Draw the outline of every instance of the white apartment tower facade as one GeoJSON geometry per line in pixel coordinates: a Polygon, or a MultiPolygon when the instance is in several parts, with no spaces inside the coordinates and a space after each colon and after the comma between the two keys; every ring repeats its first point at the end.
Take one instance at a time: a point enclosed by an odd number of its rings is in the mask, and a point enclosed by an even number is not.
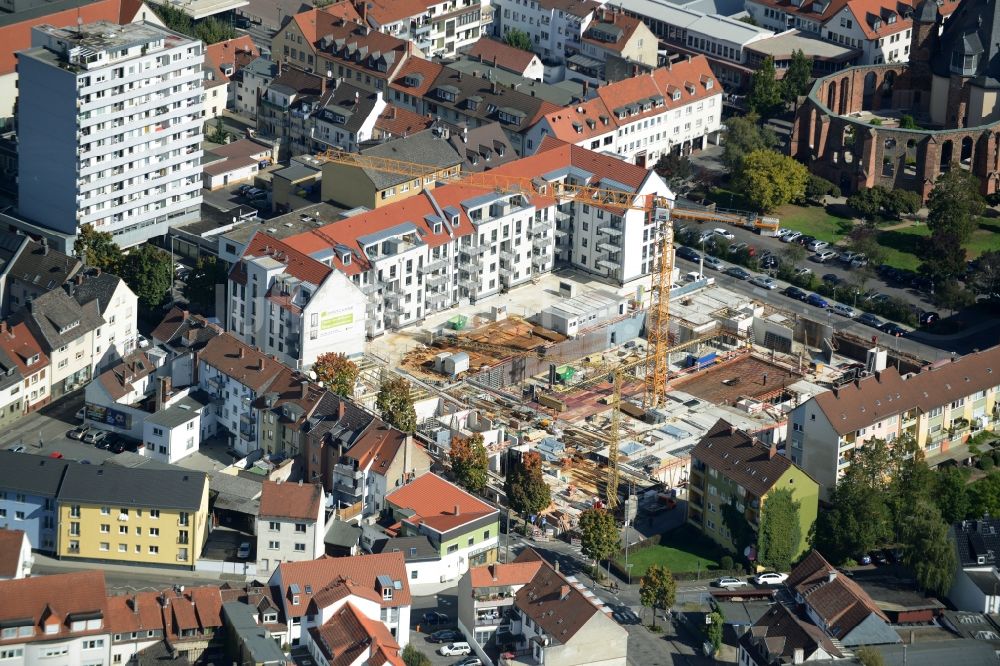
{"type": "Polygon", "coordinates": [[[201,181],[203,93],[203,44],[153,24],[139,23],[120,26],[106,21],[69,28],[40,25],[32,30],[32,48],[18,53],[19,214],[59,232],[73,237],[84,224],[112,234],[120,246],[129,247],[166,232],[169,226],[197,219],[201,203],[201,181]]]}

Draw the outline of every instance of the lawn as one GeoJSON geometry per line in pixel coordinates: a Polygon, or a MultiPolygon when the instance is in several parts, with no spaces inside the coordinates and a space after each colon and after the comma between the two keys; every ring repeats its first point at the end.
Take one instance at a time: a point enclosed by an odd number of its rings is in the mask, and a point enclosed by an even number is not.
{"type": "Polygon", "coordinates": [[[789,204],[779,208],[774,214],[780,220],[782,228],[789,228],[828,242],[832,244],[838,242],[849,232],[853,225],[853,219],[837,215],[833,207],[807,206],[789,204]]]}
{"type": "MultiPolygon", "coordinates": [[[[922,262],[919,257],[920,245],[924,239],[930,235],[927,225],[919,224],[903,228],[881,231],[878,236],[878,242],[886,250],[886,263],[898,268],[913,270],[917,270],[922,262]]],[[[968,259],[974,259],[984,252],[992,250],[1000,250],[1000,219],[988,218],[982,220],[979,227],[965,245],[968,259]]]]}
{"type": "MultiPolygon", "coordinates": [[[[629,562],[632,566],[632,577],[638,577],[644,575],[649,566],[653,564],[665,565],[673,572],[704,572],[718,568],[718,560],[727,553],[724,549],[690,525],[684,525],[663,535],[661,544],[636,551],[629,555],[629,562]]],[[[624,570],[624,557],[617,560],[624,570]]]]}
{"type": "Polygon", "coordinates": [[[978,229],[974,231],[970,240],[965,246],[966,247],[969,259],[974,259],[984,252],[1000,250],[1000,219],[996,218],[982,218],[978,229]]]}

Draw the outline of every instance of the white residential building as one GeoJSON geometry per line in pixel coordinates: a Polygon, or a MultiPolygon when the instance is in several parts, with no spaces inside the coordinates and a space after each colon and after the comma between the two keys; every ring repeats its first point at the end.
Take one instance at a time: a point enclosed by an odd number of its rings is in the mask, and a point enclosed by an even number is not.
{"type": "Polygon", "coordinates": [[[956,566],[948,598],[957,610],[991,614],[1000,613],[1000,574],[998,570],[997,552],[1000,547],[1000,519],[986,516],[981,519],[960,521],[950,526],[949,535],[956,552],[956,566]]]}
{"type": "Polygon", "coordinates": [[[137,340],[137,297],[121,278],[97,269],[90,269],[84,273],[77,275],[68,288],[71,295],[82,306],[95,301],[98,312],[104,320],[104,325],[101,330],[100,341],[95,343],[93,364],[95,368],[95,372],[99,372],[117,363],[136,348],[137,340]]]}
{"type": "Polygon", "coordinates": [[[258,110],[258,103],[270,84],[278,74],[278,65],[267,57],[261,56],[252,61],[241,70],[236,80],[235,103],[235,109],[237,113],[256,121],[258,110]]]}
{"type": "MultiPolygon", "coordinates": [[[[145,417],[143,421],[143,431],[144,455],[162,462],[173,464],[198,450],[201,440],[210,436],[211,424],[215,420],[207,415],[212,408],[185,391],[183,397],[166,402],[158,394],[158,411],[145,417]]],[[[159,378],[162,383],[167,378],[159,378]]]]}
{"type": "Polygon", "coordinates": [[[311,257],[265,234],[259,233],[252,238],[240,261],[231,270],[228,285],[227,329],[236,337],[294,369],[309,368],[320,354],[332,352],[356,357],[363,353],[365,338],[365,297],[344,273],[334,270],[328,265],[334,253],[349,254],[346,248],[334,247],[311,257]]]}
{"type": "Polygon", "coordinates": [[[322,485],[285,482],[264,481],[260,499],[260,511],[257,518],[257,575],[268,575],[283,562],[297,562],[314,560],[324,555],[325,549],[324,538],[326,534],[325,507],[325,496],[322,485]]]}
{"type": "Polygon", "coordinates": [[[429,58],[437,56],[453,56],[460,50],[469,46],[488,32],[493,20],[491,0],[464,0],[458,3],[453,0],[418,2],[400,2],[392,0],[377,0],[367,3],[365,19],[373,22],[381,32],[414,42],[417,48],[429,58]]]}
{"type": "Polygon", "coordinates": [[[590,0],[494,0],[494,35],[501,39],[512,29],[523,31],[529,35],[536,53],[549,62],[561,62],[583,50],[583,36],[601,3],[590,0]]]}
{"type": "Polygon", "coordinates": [[[32,30],[32,49],[18,53],[19,95],[19,214],[72,237],[84,223],[112,234],[119,245],[128,247],[165,233],[169,225],[198,219],[201,201],[203,44],[147,22],[120,26],[106,21],[67,28],[42,25],[32,30]]]}
{"type": "Polygon", "coordinates": [[[30,576],[33,563],[32,546],[27,533],[19,529],[0,529],[0,580],[22,579],[30,576]]]}

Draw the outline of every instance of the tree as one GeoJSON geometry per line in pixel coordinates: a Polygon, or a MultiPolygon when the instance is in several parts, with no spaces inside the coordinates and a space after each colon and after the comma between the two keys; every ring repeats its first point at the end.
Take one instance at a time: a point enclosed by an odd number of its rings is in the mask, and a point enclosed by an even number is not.
{"type": "Polygon", "coordinates": [[[908,114],[904,114],[900,116],[899,123],[899,127],[903,129],[919,129],[919,128],[913,116],[908,114]]]}
{"type": "Polygon", "coordinates": [[[830,195],[836,197],[841,196],[840,188],[830,181],[814,174],[810,174],[806,186],[806,197],[811,200],[818,200],[825,196],[830,195]]]}
{"type": "Polygon", "coordinates": [[[923,204],[921,196],[918,193],[911,191],[896,188],[889,191],[885,204],[885,212],[891,217],[895,219],[900,219],[905,215],[914,215],[919,211],[923,204]]]}
{"type": "Polygon", "coordinates": [[[376,400],[376,406],[385,421],[390,425],[405,433],[412,434],[416,427],[416,415],[412,397],[410,383],[405,379],[395,375],[383,378],[376,400]]]}
{"type": "Polygon", "coordinates": [[[964,519],[969,515],[970,501],[970,494],[968,484],[968,468],[946,467],[938,470],[935,480],[935,486],[934,499],[946,523],[951,524],[964,519]]]}
{"type": "Polygon", "coordinates": [[[669,569],[663,565],[653,564],[647,570],[640,582],[640,601],[643,606],[650,608],[653,612],[653,624],[656,624],[656,609],[667,610],[673,606],[676,600],[676,583],[669,569]]]}
{"type": "Polygon", "coordinates": [[[504,35],[504,40],[507,45],[529,52],[533,51],[533,48],[530,36],[526,32],[516,28],[512,28],[504,35]]]}
{"type": "Polygon", "coordinates": [[[223,144],[227,143],[229,134],[225,130],[222,123],[222,118],[218,118],[211,133],[206,134],[205,139],[210,142],[214,143],[223,144]]]}
{"type": "Polygon", "coordinates": [[[198,306],[205,312],[213,315],[215,311],[216,289],[217,285],[223,285],[227,282],[228,273],[223,262],[218,261],[215,256],[208,256],[199,259],[194,269],[190,274],[183,289],[183,295],[190,303],[198,306]]]}
{"type": "Polygon", "coordinates": [[[790,63],[781,82],[782,94],[785,103],[794,103],[798,97],[808,94],[812,80],[813,60],[804,54],[802,50],[793,50],[790,63]]]}
{"type": "Polygon", "coordinates": [[[954,163],[951,168],[939,177],[932,190],[927,203],[929,210],[927,224],[933,235],[945,231],[955,235],[961,245],[968,241],[986,207],[985,198],[979,193],[979,182],[974,174],[961,168],[954,163]]]}
{"type": "Polygon", "coordinates": [[[787,243],[780,249],[780,257],[781,261],[791,268],[793,268],[806,258],[807,252],[804,246],[797,243],[787,243]]]}
{"type": "Polygon", "coordinates": [[[404,663],[407,666],[432,666],[433,662],[427,655],[417,649],[411,642],[403,650],[401,655],[404,663]]]}
{"type": "Polygon", "coordinates": [[[772,570],[781,571],[788,571],[801,549],[802,534],[799,517],[800,502],[794,500],[790,489],[780,488],[768,494],[761,510],[760,524],[757,542],[757,555],[760,565],[772,570]]]}
{"type": "Polygon", "coordinates": [[[883,656],[876,648],[869,646],[862,646],[855,653],[861,665],[862,666],[885,666],[885,662],[883,656]]]}
{"type": "Polygon", "coordinates": [[[904,545],[903,563],[914,572],[916,580],[922,590],[939,596],[947,593],[950,588],[956,563],[955,551],[948,537],[948,526],[944,521],[938,508],[929,501],[922,501],[908,507],[907,519],[903,525],[901,541],[904,545]]]}
{"type": "Polygon", "coordinates": [[[121,277],[136,295],[141,306],[148,309],[159,307],[169,296],[173,280],[173,268],[170,255],[150,244],[144,244],[130,250],[129,254],[125,256],[122,267],[121,277]]]}
{"type": "Polygon", "coordinates": [[[849,236],[849,243],[850,249],[856,252],[865,254],[868,259],[870,264],[875,265],[883,263],[887,255],[885,247],[879,242],[878,235],[878,230],[874,227],[867,225],[857,225],[851,229],[849,236]]]}
{"type": "Polygon", "coordinates": [[[358,366],[344,355],[330,352],[318,356],[312,368],[318,379],[328,389],[338,395],[345,397],[353,397],[359,372],[358,366]]]}
{"type": "Polygon", "coordinates": [[[613,514],[601,508],[591,508],[582,512],[579,517],[578,525],[581,536],[581,550],[584,555],[594,560],[598,564],[603,560],[608,560],[618,554],[621,546],[621,536],[613,514]]]}
{"type": "Polygon", "coordinates": [[[539,514],[548,507],[551,502],[551,495],[550,490],[543,477],[541,466],[541,457],[537,452],[529,451],[522,455],[520,461],[512,461],[508,466],[507,476],[505,480],[505,489],[511,509],[525,515],[532,515],[539,514]]]}
{"type": "Polygon", "coordinates": [[[170,30],[201,40],[207,44],[211,44],[230,39],[236,36],[235,28],[212,17],[195,21],[185,12],[169,4],[152,4],[151,6],[154,12],[170,30]]]}
{"type": "Polygon", "coordinates": [[[765,119],[769,118],[782,106],[782,87],[776,78],[776,72],[773,60],[770,56],[766,56],[760,66],[752,75],[749,94],[747,99],[750,110],[758,114],[765,119]]]}
{"type": "Polygon", "coordinates": [[[886,192],[885,188],[881,186],[876,186],[869,188],[864,188],[860,189],[848,198],[847,203],[859,216],[869,221],[877,221],[882,213],[886,192]]]}
{"type": "Polygon", "coordinates": [[[723,639],[724,619],[721,613],[717,612],[709,613],[706,633],[709,643],[712,645],[713,653],[716,653],[721,647],[723,639]]]}
{"type": "Polygon", "coordinates": [[[989,251],[982,254],[975,262],[975,267],[966,283],[976,294],[989,295],[1000,293],[1000,251],[989,251]]]}
{"type": "Polygon", "coordinates": [[[114,274],[120,275],[124,259],[124,255],[118,245],[114,241],[111,233],[97,231],[90,225],[82,225],[74,245],[74,252],[86,265],[100,268],[104,271],[114,274]]]}
{"type": "Polygon", "coordinates": [[[801,164],[789,156],[782,155],[772,150],[755,150],[744,157],[736,174],[735,182],[737,187],[756,208],[764,212],[770,211],[784,204],[804,198],[809,171],[801,164]]]}
{"type": "Polygon", "coordinates": [[[209,17],[198,21],[194,25],[194,37],[201,40],[207,44],[213,44],[231,39],[237,36],[234,29],[229,25],[220,21],[214,17],[209,17]]]}
{"type": "Polygon", "coordinates": [[[1000,515],[1000,470],[993,470],[983,478],[969,486],[969,509],[967,515],[974,516],[981,516],[986,515],[995,516],[1000,515]]]}
{"type": "Polygon", "coordinates": [[[921,253],[923,260],[920,271],[930,277],[935,286],[957,278],[965,272],[967,266],[966,261],[966,251],[962,245],[961,239],[956,231],[944,228],[933,232],[922,244],[921,253]]]}
{"type": "Polygon", "coordinates": [[[723,153],[722,160],[730,171],[735,171],[739,166],[745,155],[757,150],[771,149],[777,146],[778,142],[776,135],[771,129],[760,126],[760,117],[752,112],[744,116],[735,116],[726,120],[726,131],[723,144],[723,153]]]}
{"type": "Polygon", "coordinates": [[[668,153],[661,156],[654,168],[657,174],[669,182],[676,183],[686,180],[692,176],[694,171],[689,157],[684,155],[678,155],[674,153],[668,153]]]}
{"type": "Polygon", "coordinates": [[[456,437],[452,440],[449,454],[452,470],[459,484],[471,492],[480,493],[486,488],[488,477],[488,469],[489,461],[482,434],[474,433],[471,437],[467,438],[456,437]]]}
{"type": "Polygon", "coordinates": [[[974,293],[964,287],[955,279],[948,279],[936,287],[933,296],[933,301],[937,306],[948,310],[953,313],[970,305],[975,302],[975,297],[974,293]]]}

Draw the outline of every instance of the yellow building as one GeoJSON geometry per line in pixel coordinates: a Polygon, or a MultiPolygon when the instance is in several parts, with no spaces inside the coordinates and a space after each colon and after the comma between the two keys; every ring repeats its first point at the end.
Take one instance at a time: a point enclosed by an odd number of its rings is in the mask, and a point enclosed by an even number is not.
{"type": "Polygon", "coordinates": [[[401,138],[361,151],[364,156],[397,160],[426,166],[426,172],[419,175],[403,175],[380,170],[328,162],[323,167],[321,191],[323,201],[331,201],[349,208],[362,206],[373,210],[418,194],[425,189],[433,189],[437,181],[457,178],[459,174],[463,158],[448,141],[445,135],[433,130],[427,130],[401,138]]]}
{"type": "Polygon", "coordinates": [[[57,496],[58,521],[57,554],[60,558],[193,569],[203,547],[208,529],[208,478],[204,473],[184,471],[144,469],[70,464],[67,469],[57,496]]]}

